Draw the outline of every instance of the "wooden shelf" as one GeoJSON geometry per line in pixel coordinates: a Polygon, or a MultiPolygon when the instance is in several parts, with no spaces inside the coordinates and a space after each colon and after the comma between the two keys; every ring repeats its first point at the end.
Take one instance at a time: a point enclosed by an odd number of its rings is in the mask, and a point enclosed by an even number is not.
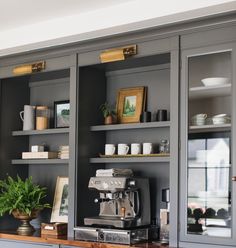
{"type": "Polygon", "coordinates": [[[189,131],[190,133],[194,133],[211,132],[216,132],[225,131],[229,131],[231,127],[231,124],[222,124],[220,125],[210,125],[194,126],[189,126],[189,131]]]}
{"type": "Polygon", "coordinates": [[[231,84],[227,84],[223,85],[207,87],[205,86],[198,87],[194,87],[189,89],[189,98],[192,99],[208,98],[220,96],[224,96],[231,95],[231,84]]]}
{"type": "Polygon", "coordinates": [[[99,158],[101,157],[96,158],[92,158],[90,159],[90,163],[94,164],[95,163],[166,163],[170,161],[170,157],[164,156],[166,157],[128,157],[110,158],[99,158]]]}
{"type": "Polygon", "coordinates": [[[14,164],[68,164],[69,162],[69,160],[67,159],[15,159],[11,161],[13,165],[14,164]]]}
{"type": "Polygon", "coordinates": [[[35,135],[41,135],[58,134],[69,133],[69,128],[56,128],[52,129],[38,130],[17,131],[13,131],[12,134],[14,136],[18,136],[35,135]]]}
{"type": "Polygon", "coordinates": [[[127,124],[121,124],[103,125],[91,126],[90,130],[93,131],[105,131],[118,130],[135,129],[155,128],[161,128],[170,127],[170,121],[166,121],[160,122],[154,121],[156,122],[137,123],[127,124]]]}

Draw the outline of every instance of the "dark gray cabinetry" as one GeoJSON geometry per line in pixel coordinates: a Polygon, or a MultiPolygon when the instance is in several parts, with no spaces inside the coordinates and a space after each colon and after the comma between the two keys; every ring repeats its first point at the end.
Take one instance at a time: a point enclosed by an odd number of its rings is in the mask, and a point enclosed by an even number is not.
{"type": "Polygon", "coordinates": [[[181,126],[180,130],[181,138],[181,158],[180,163],[181,167],[180,216],[180,236],[181,246],[186,247],[200,247],[200,243],[204,243],[204,247],[216,247],[235,246],[236,238],[235,227],[236,229],[235,208],[235,183],[230,179],[236,174],[235,159],[235,140],[236,142],[235,130],[236,76],[236,27],[229,27],[222,29],[217,29],[190,35],[182,36],[181,42],[182,46],[181,53],[182,62],[181,83],[181,126]],[[205,85],[200,81],[205,78],[213,78],[213,85],[205,85]],[[223,120],[215,119],[218,114],[225,114],[231,117],[231,121],[228,119],[223,120]],[[225,84],[216,84],[217,77],[223,77],[229,79],[225,84]],[[205,36],[205,40],[200,38],[205,36]]]}

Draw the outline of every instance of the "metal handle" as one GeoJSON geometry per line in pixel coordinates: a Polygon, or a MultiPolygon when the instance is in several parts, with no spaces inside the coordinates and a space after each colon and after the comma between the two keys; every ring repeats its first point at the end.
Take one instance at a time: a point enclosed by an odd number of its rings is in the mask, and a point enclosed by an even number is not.
{"type": "Polygon", "coordinates": [[[233,176],[232,179],[232,181],[236,181],[236,176],[233,176]]]}

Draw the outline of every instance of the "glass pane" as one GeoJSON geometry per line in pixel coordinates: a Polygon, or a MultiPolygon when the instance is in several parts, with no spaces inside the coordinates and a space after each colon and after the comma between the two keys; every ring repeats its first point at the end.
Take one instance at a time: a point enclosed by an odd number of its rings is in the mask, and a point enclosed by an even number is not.
{"type": "Polygon", "coordinates": [[[230,66],[230,52],[206,55],[193,57],[189,58],[189,89],[188,118],[189,122],[188,135],[188,220],[187,232],[192,234],[214,236],[231,237],[231,162],[230,158],[231,134],[231,95],[230,72],[225,66],[230,66]],[[209,86],[200,81],[205,78],[213,85],[209,86]],[[224,81],[219,82],[220,78],[224,81]]]}

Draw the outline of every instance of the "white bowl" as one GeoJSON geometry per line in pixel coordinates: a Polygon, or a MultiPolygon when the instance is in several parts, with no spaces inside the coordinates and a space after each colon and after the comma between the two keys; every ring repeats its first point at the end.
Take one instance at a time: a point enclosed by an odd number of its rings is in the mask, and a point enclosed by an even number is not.
{"type": "Polygon", "coordinates": [[[228,117],[227,114],[218,114],[220,115],[216,115],[212,117],[212,121],[214,125],[218,125],[223,124],[230,123],[231,119],[229,115],[228,117]]]}
{"type": "Polygon", "coordinates": [[[205,78],[200,81],[205,85],[203,86],[211,86],[224,85],[229,83],[230,82],[229,78],[223,77],[214,77],[210,78],[205,78]]]}

